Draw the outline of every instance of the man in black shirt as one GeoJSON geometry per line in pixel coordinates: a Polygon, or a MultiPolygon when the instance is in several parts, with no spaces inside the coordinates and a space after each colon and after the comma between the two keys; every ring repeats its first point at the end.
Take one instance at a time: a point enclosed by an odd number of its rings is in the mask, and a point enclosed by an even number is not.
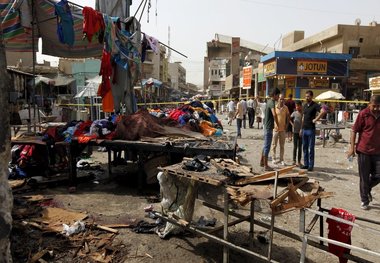
{"type": "Polygon", "coordinates": [[[302,166],[302,169],[308,169],[308,171],[313,171],[314,166],[315,144],[315,129],[316,131],[315,123],[326,114],[324,110],[318,104],[313,101],[313,93],[310,89],[305,94],[306,102],[303,107],[302,127],[301,131],[302,135],[303,150],[304,156],[304,166],[302,166]]]}

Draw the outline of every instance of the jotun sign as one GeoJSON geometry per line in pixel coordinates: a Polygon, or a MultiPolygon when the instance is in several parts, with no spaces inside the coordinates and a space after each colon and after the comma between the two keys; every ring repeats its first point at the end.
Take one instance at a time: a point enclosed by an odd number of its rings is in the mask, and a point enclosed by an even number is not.
{"type": "Polygon", "coordinates": [[[327,61],[304,60],[298,60],[297,63],[297,73],[300,74],[326,74],[327,72],[327,61]]]}

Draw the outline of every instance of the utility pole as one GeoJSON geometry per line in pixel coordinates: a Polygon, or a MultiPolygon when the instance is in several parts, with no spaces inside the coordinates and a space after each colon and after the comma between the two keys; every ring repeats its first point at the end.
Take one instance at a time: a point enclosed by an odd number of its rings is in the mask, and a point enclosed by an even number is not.
{"type": "MultiPolygon", "coordinates": [[[[2,76],[2,81],[0,81],[0,106],[2,109],[2,114],[0,114],[0,123],[1,127],[0,132],[0,189],[1,196],[0,209],[0,257],[3,262],[11,262],[12,260],[10,249],[10,239],[9,241],[12,225],[12,218],[11,214],[13,202],[12,193],[9,186],[8,179],[8,163],[10,160],[10,124],[9,102],[10,80],[7,71],[7,65],[4,45],[2,36],[0,36],[0,76],[2,76]]],[[[2,35],[2,29],[0,32],[2,35]]]]}

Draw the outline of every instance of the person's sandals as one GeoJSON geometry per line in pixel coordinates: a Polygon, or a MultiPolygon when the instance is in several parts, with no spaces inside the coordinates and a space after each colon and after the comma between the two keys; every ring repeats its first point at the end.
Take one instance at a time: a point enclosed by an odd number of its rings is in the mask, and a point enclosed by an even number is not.
{"type": "Polygon", "coordinates": [[[275,170],[271,167],[267,166],[268,167],[264,167],[264,171],[273,171],[275,170]]]}

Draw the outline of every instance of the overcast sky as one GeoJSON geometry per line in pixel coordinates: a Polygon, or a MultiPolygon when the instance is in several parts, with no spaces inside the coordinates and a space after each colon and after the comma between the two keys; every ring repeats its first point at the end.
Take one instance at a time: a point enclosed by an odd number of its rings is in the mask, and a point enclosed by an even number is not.
{"type": "MultiPolygon", "coordinates": [[[[363,25],[367,25],[374,20],[380,21],[380,0],[251,0],[151,0],[151,6],[149,14],[149,24],[146,7],[141,20],[142,31],[157,38],[163,43],[168,44],[168,29],[170,25],[170,46],[187,55],[187,59],[172,51],[171,62],[182,61],[187,71],[187,81],[199,85],[203,85],[203,58],[206,53],[206,42],[212,40],[216,33],[233,36],[272,47],[281,48],[280,36],[295,30],[304,30],[306,37],[328,28],[337,24],[353,24],[358,17],[363,25]]],[[[72,0],[80,5],[95,6],[95,0],[72,0]]],[[[141,0],[134,0],[131,9],[131,14],[135,14],[141,0]]],[[[135,17],[139,18],[141,14],[141,9],[135,17]]]]}

